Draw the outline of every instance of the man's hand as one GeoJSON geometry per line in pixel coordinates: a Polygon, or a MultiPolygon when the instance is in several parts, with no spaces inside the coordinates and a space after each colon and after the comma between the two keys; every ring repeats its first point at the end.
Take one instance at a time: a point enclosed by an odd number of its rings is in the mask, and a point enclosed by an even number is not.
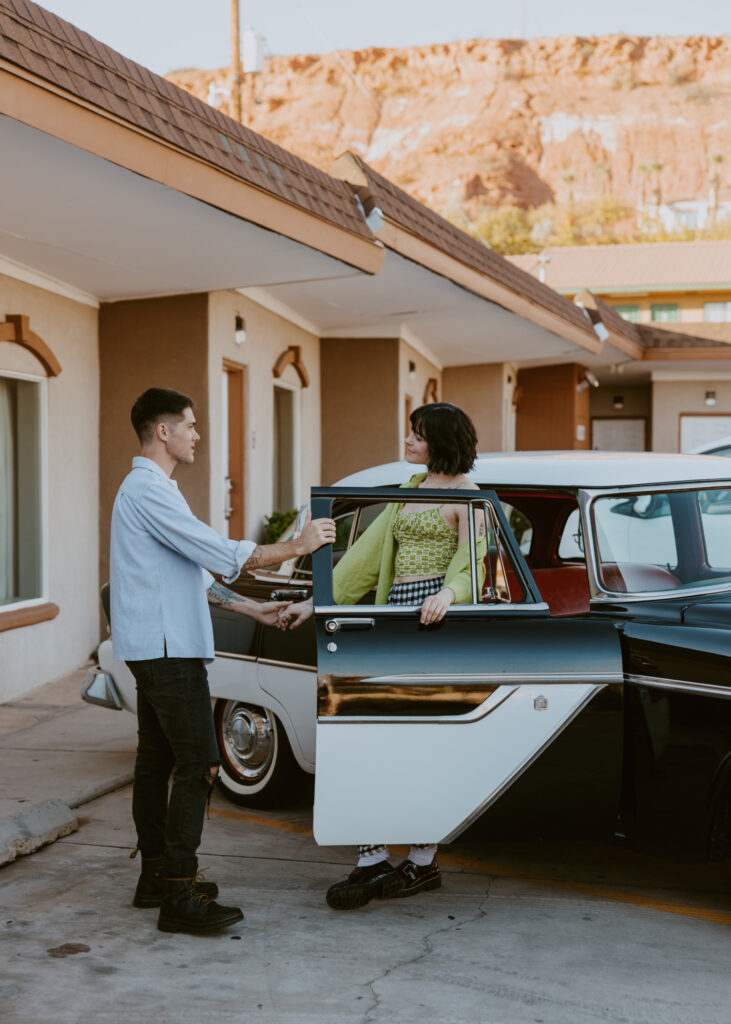
{"type": "Polygon", "coordinates": [[[312,599],[291,605],[279,614],[280,628],[287,629],[292,629],[297,628],[313,615],[314,608],[312,599]]]}
{"type": "Polygon", "coordinates": [[[437,593],[426,598],[421,607],[420,620],[421,624],[428,625],[437,623],[443,619],[448,609],[455,602],[455,593],[451,588],[447,587],[441,590],[437,593]]]}
{"type": "Polygon", "coordinates": [[[335,522],[331,519],[324,518],[310,521],[305,526],[300,535],[294,543],[298,550],[299,555],[310,553],[315,551],[324,545],[332,543],[336,540],[336,531],[335,522]]]}
{"type": "Polygon", "coordinates": [[[292,603],[287,601],[271,601],[267,602],[252,602],[255,606],[255,610],[252,616],[257,621],[264,625],[274,626],[280,629],[286,629],[286,623],[282,621],[282,616],[286,614],[292,603]]]}

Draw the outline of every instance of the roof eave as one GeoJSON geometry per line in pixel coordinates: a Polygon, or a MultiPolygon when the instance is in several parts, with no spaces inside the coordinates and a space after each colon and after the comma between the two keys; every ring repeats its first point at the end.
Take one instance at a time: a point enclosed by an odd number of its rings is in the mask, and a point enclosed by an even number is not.
{"type": "Polygon", "coordinates": [[[385,255],[381,245],[324,219],[278,196],[257,187],[137,126],[66,91],[20,67],[0,58],[0,113],[147,178],[323,253],[368,274],[380,272],[385,255]]]}
{"type": "Polygon", "coordinates": [[[422,239],[385,216],[384,223],[375,236],[388,248],[438,274],[452,281],[456,284],[575,344],[585,351],[596,355],[601,351],[602,343],[595,335],[588,319],[585,329],[528,299],[422,239]]]}

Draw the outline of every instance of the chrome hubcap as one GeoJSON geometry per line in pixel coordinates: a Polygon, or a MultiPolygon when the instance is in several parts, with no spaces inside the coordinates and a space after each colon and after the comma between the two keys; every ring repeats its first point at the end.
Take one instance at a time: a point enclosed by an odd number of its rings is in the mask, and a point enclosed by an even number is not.
{"type": "Polygon", "coordinates": [[[233,702],[229,702],[223,716],[222,728],[223,751],[229,765],[242,780],[250,784],[256,782],[266,774],[272,763],[276,740],[273,718],[266,709],[233,702]]]}

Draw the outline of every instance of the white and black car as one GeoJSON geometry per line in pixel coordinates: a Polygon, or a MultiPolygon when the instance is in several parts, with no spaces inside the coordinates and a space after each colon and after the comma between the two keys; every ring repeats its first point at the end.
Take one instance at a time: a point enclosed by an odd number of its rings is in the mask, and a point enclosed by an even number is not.
{"type": "MultiPolygon", "coordinates": [[[[514,800],[537,826],[569,806],[602,831],[714,859],[731,858],[731,474],[727,460],[700,456],[565,452],[481,456],[470,475],[480,491],[419,492],[418,499],[469,503],[489,526],[484,584],[476,570],[475,540],[472,536],[473,590],[471,603],[452,606],[440,624],[423,628],[416,608],[375,605],[373,592],[353,607],[333,603],[332,567],[389,501],[407,501],[414,493],[397,488],[415,469],[404,462],[375,467],[311,493],[313,516],[332,516],[338,521],[338,541],[310,556],[240,581],[236,589],[253,597],[309,597],[314,590],[315,616],[298,630],[283,633],[227,611],[212,609],[217,656],[209,674],[221,759],[220,787],[235,801],[259,807],[290,799],[304,773],[316,773],[314,828],[319,843],[448,841],[487,809],[496,822],[509,821],[514,800]]],[[[135,711],[134,680],[104,642],[92,690],[115,690],[124,709],[135,711]]]]}

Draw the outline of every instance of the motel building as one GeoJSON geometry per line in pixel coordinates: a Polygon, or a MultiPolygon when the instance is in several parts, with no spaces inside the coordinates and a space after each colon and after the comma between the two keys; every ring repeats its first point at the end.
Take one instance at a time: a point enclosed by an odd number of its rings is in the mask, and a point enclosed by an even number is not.
{"type": "Polygon", "coordinates": [[[647,337],[591,292],[565,296],[450,225],[348,152],[325,174],[28,0],[0,0],[0,568],[0,701],[82,666],[104,636],[98,590],[108,577],[109,524],[114,496],[138,449],[128,414],[134,399],[149,386],[174,387],[195,397],[201,441],[194,466],[181,468],[176,478],[195,514],[228,536],[259,538],[265,516],[306,502],[311,486],[331,482],[366,466],[401,458],[409,411],[425,402],[447,399],[463,406],[476,422],[482,451],[539,448],[589,448],[591,439],[590,377],[633,372],[634,365],[683,366],[728,367],[731,346],[653,329],[647,337]]]}

